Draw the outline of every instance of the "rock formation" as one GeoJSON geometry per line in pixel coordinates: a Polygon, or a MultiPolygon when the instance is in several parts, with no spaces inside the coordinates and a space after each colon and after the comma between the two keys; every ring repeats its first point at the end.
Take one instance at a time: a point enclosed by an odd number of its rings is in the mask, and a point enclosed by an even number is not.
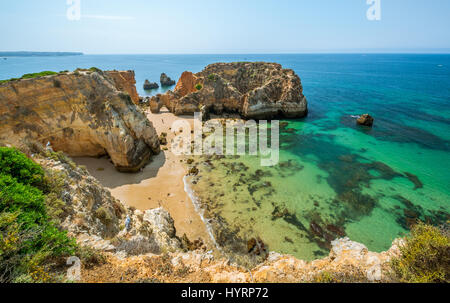
{"type": "Polygon", "coordinates": [[[157,133],[152,124],[141,110],[132,102],[132,98],[128,93],[118,90],[116,85],[121,81],[119,89],[131,88],[134,82],[134,72],[125,72],[77,71],[73,73],[62,73],[57,75],[9,82],[0,85],[0,142],[8,143],[17,146],[24,140],[37,141],[45,145],[49,142],[54,150],[63,151],[71,156],[94,156],[109,155],[118,170],[129,172],[137,171],[148,163],[152,155],[159,153],[160,147],[157,133]]]}
{"type": "Polygon", "coordinates": [[[69,232],[69,236],[74,237],[84,246],[88,246],[98,250],[110,252],[125,256],[152,253],[159,254],[163,252],[176,251],[180,249],[180,242],[175,233],[174,223],[168,212],[163,209],[155,209],[144,212],[132,209],[113,197],[109,191],[101,186],[98,181],[89,174],[85,169],[75,166],[68,158],[64,159],[43,158],[39,155],[35,155],[35,160],[52,175],[63,180],[63,187],[59,199],[64,202],[61,227],[69,232]],[[124,228],[127,216],[131,219],[129,231],[124,228]]]}
{"type": "Polygon", "coordinates": [[[147,79],[146,79],[144,84],[143,86],[144,90],[150,90],[159,88],[159,85],[155,82],[151,82],[147,79]]]}
{"type": "Polygon", "coordinates": [[[187,282],[194,283],[302,283],[320,282],[325,283],[336,282],[341,283],[345,282],[364,283],[394,282],[391,276],[389,263],[392,258],[399,255],[399,247],[403,245],[401,241],[395,241],[391,249],[381,253],[369,252],[365,246],[345,238],[333,242],[333,247],[328,257],[310,262],[299,260],[291,256],[271,252],[265,262],[250,270],[230,264],[230,260],[218,258],[211,253],[207,253],[202,251],[176,252],[171,253],[166,256],[135,256],[124,259],[119,259],[112,254],[108,259],[108,265],[101,271],[92,270],[84,273],[83,277],[88,276],[83,282],[130,282],[154,280],[162,282],[183,283],[187,282]],[[161,275],[156,272],[152,264],[157,264],[161,267],[170,269],[172,273],[185,273],[183,274],[161,275]],[[136,273],[132,275],[124,275],[124,268],[128,271],[136,273]]]}
{"type": "Polygon", "coordinates": [[[363,245],[346,238],[337,239],[331,243],[332,248],[328,257],[309,262],[270,251],[265,261],[253,268],[245,269],[212,252],[207,252],[203,248],[192,251],[182,251],[182,243],[176,234],[173,221],[168,212],[161,208],[150,210],[144,212],[128,207],[114,197],[105,189],[84,169],[75,165],[66,157],[42,156],[42,151],[32,156],[50,175],[62,180],[61,194],[56,197],[64,202],[61,216],[61,226],[83,246],[87,246],[106,253],[108,262],[98,268],[83,269],[83,282],[133,282],[155,279],[162,282],[197,282],[230,283],[267,282],[271,283],[328,282],[331,277],[341,282],[392,282],[390,274],[390,260],[401,253],[399,248],[403,245],[402,240],[396,240],[388,251],[380,253],[371,252],[363,245]],[[131,220],[129,231],[125,229],[125,221],[128,216],[131,220]],[[168,274],[161,273],[157,268],[166,268],[168,274]],[[132,275],[125,274],[132,271],[132,275]]]}
{"type": "Polygon", "coordinates": [[[251,63],[241,62],[239,63],[218,63],[207,66],[202,72],[195,74],[188,72],[183,73],[174,91],[152,98],[152,111],[158,112],[161,107],[165,106],[175,115],[190,114],[198,112],[203,108],[207,112],[221,114],[225,112],[230,113],[239,113],[242,117],[250,119],[264,119],[277,117],[298,118],[307,116],[307,101],[304,95],[300,79],[291,69],[283,69],[281,65],[274,63],[251,63]]]}
{"type": "Polygon", "coordinates": [[[172,86],[176,84],[176,82],[169,77],[164,73],[162,73],[160,77],[160,81],[162,86],[165,87],[172,86]]]}
{"type": "Polygon", "coordinates": [[[136,84],[134,71],[130,70],[128,71],[107,71],[105,72],[109,77],[113,79],[115,87],[118,89],[116,90],[127,92],[130,96],[132,100],[135,104],[139,104],[139,96],[137,92],[135,84],[136,84]]]}
{"type": "Polygon", "coordinates": [[[374,122],[374,118],[368,114],[365,114],[361,116],[357,119],[357,124],[360,125],[365,126],[372,127],[374,122]]]}

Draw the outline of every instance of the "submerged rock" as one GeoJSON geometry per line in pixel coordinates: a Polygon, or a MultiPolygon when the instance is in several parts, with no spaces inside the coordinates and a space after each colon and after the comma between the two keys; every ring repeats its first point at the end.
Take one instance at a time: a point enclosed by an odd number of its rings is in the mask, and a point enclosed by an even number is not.
{"type": "Polygon", "coordinates": [[[414,189],[416,190],[422,188],[423,188],[423,184],[417,176],[407,172],[405,172],[405,176],[413,183],[415,187],[414,189]]]}
{"type": "Polygon", "coordinates": [[[374,123],[374,118],[368,114],[365,114],[361,116],[357,119],[357,124],[360,125],[365,126],[372,127],[374,123]]]}

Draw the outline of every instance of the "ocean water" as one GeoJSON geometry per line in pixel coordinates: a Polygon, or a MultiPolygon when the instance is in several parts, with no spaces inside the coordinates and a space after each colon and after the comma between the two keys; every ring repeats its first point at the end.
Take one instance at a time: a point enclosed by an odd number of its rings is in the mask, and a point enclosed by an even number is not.
{"type": "Polygon", "coordinates": [[[218,242],[233,249],[240,249],[236,242],[242,241],[242,247],[251,237],[259,237],[274,251],[291,254],[309,260],[328,254],[331,240],[344,235],[364,244],[372,251],[382,251],[388,249],[395,238],[405,234],[416,219],[438,224],[449,220],[450,206],[450,55],[414,55],[360,54],[344,55],[326,54],[306,55],[123,55],[29,58],[16,58],[0,59],[0,80],[44,70],[70,70],[95,66],[102,69],[135,70],[138,90],[141,95],[151,95],[166,90],[143,91],[142,86],[146,78],[159,83],[159,76],[163,71],[175,80],[186,70],[197,72],[209,63],[240,61],[264,61],[277,62],[293,70],[300,76],[309,105],[310,115],[305,119],[285,121],[281,136],[280,164],[274,167],[264,168],[257,157],[214,157],[207,162],[202,158],[196,159],[201,176],[192,187],[207,210],[207,216],[213,220],[218,242]],[[357,127],[352,116],[370,112],[375,118],[374,128],[357,127]]]}

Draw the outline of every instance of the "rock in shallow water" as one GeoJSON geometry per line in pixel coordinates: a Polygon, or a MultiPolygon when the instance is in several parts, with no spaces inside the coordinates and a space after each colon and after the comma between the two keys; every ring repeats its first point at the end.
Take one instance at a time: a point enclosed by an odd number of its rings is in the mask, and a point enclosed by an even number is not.
{"type": "Polygon", "coordinates": [[[357,119],[357,124],[360,125],[365,126],[372,127],[374,122],[374,118],[368,114],[365,114],[361,116],[357,119]]]}

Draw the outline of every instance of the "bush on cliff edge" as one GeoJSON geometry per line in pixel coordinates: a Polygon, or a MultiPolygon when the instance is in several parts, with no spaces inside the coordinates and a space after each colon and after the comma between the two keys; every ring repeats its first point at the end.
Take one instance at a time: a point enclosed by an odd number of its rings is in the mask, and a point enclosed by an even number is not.
{"type": "Polygon", "coordinates": [[[0,147],[0,282],[51,282],[55,279],[49,274],[45,265],[52,259],[73,254],[76,247],[75,241],[67,236],[66,232],[59,230],[56,225],[52,223],[46,207],[46,197],[42,190],[48,190],[49,186],[45,181],[43,169],[16,149],[0,147]]]}
{"type": "Polygon", "coordinates": [[[423,223],[420,223],[413,227],[410,236],[406,238],[406,243],[401,249],[401,256],[392,260],[391,265],[395,275],[401,283],[446,283],[450,282],[450,238],[448,232],[444,228],[440,229],[423,223]]]}

